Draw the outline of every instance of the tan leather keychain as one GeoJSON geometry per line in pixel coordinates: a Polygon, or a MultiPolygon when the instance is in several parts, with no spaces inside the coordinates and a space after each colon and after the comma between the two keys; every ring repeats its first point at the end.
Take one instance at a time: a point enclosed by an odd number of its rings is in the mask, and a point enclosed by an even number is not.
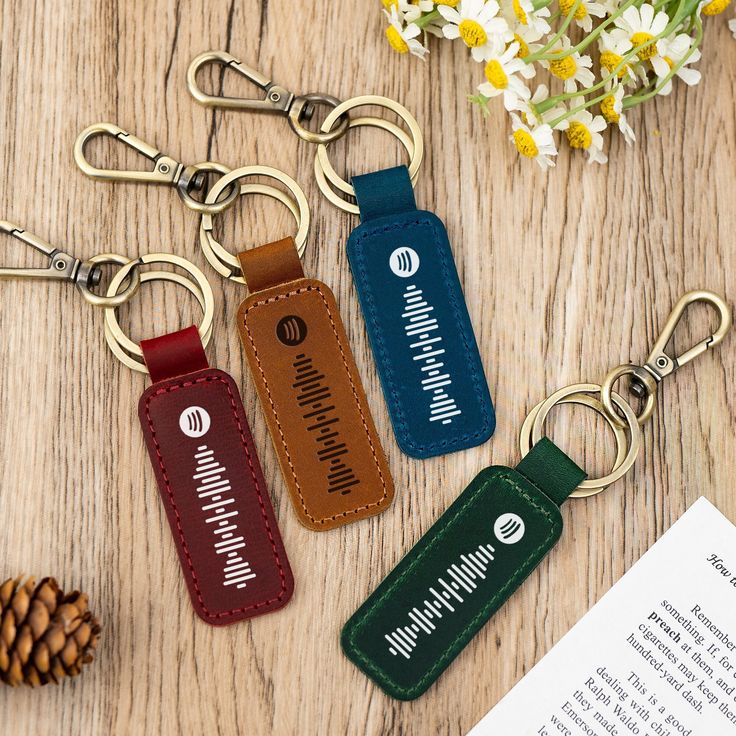
{"type": "Polygon", "coordinates": [[[381,512],[393,499],[393,484],[333,293],[322,281],[306,278],[299,258],[304,249],[310,220],[306,198],[294,180],[274,168],[259,166],[238,168],[220,179],[208,193],[207,201],[215,202],[222,193],[248,176],[272,176],[290,189],[290,194],[263,184],[241,184],[241,194],[258,193],[277,198],[290,208],[300,226],[295,240],[290,237],[232,256],[214,239],[212,215],[203,214],[200,232],[202,246],[210,263],[225,277],[247,284],[250,294],[239,308],[237,324],[272,438],[299,519],[307,528],[325,530],[381,512]]]}

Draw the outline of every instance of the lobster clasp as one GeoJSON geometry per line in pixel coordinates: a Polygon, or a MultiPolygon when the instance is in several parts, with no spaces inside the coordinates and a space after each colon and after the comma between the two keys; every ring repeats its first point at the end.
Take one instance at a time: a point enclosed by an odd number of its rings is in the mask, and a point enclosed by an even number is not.
{"type": "Polygon", "coordinates": [[[292,93],[280,86],[273,83],[269,78],[243,63],[226,51],[207,51],[197,56],[191,63],[187,71],[187,85],[192,96],[201,104],[208,107],[217,107],[268,112],[287,115],[296,96],[292,93]],[[212,63],[222,65],[235,71],[253,83],[259,88],[265,92],[265,96],[261,99],[211,95],[204,92],[199,88],[196,78],[199,70],[203,67],[212,63]]]}
{"type": "MultiPolygon", "coordinates": [[[[706,351],[715,347],[722,341],[732,326],[732,316],[730,308],[723,298],[712,292],[704,290],[696,290],[687,293],[680,299],[673,309],[660,336],[655,343],[649,356],[643,368],[649,372],[657,382],[670,375],[706,351]],[[702,302],[711,306],[719,313],[720,323],[716,331],[687,350],[676,356],[669,355],[666,350],[676,328],[689,306],[697,302],[702,302]]],[[[632,382],[632,391],[637,395],[641,388],[635,378],[632,382]]]]}
{"type": "MultiPolygon", "coordinates": [[[[0,268],[0,278],[36,278],[76,282],[80,273],[80,268],[83,264],[80,260],[64,252],[15,224],[4,220],[0,220],[0,233],[4,233],[23,242],[46,256],[51,260],[46,268],[0,268]]],[[[99,269],[87,274],[91,283],[96,286],[100,280],[100,274],[99,269]]]]}
{"type": "Polygon", "coordinates": [[[75,142],[74,149],[74,157],[77,164],[82,171],[91,178],[106,181],[116,181],[121,180],[174,185],[179,180],[183,165],[172,158],[163,154],[156,148],[112,123],[98,123],[88,127],[80,133],[75,142]],[[85,154],[85,147],[90,140],[98,136],[111,136],[137,151],[155,164],[153,171],[102,169],[98,168],[89,163],[85,154]]]}

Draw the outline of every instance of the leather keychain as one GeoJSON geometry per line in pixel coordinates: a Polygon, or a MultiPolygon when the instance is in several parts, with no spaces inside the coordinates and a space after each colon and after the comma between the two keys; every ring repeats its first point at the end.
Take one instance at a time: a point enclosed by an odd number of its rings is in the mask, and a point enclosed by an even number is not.
{"type": "Polygon", "coordinates": [[[187,76],[188,88],[197,101],[207,106],[262,111],[286,115],[293,130],[302,139],[318,145],[313,171],[321,190],[338,208],[361,215],[361,224],[350,236],[347,247],[350,265],[396,438],[401,449],[411,457],[426,458],[474,447],[489,439],[495,428],[495,413],[445,227],[433,213],[417,209],[412,188],[423,158],[423,139],[417,122],[404,106],[381,96],[359,96],[343,102],[323,93],[296,96],[224,51],[207,51],[191,61],[187,76]],[[397,137],[409,155],[410,165],[353,177],[351,186],[336,173],[327,156],[327,146],[353,128],[364,126],[378,127],[397,137]],[[265,99],[258,100],[205,94],[195,80],[199,69],[210,63],[221,64],[245,77],[265,91],[265,99]],[[350,118],[350,111],[367,106],[386,108],[399,115],[411,133],[380,117],[350,118]],[[333,107],[318,131],[311,131],[302,124],[313,116],[315,103],[333,107]],[[357,205],[344,199],[344,195],[357,199],[357,205]]]}
{"type": "Polygon", "coordinates": [[[280,608],[288,602],[293,592],[293,579],[237,388],[229,374],[209,367],[203,348],[210,338],[214,308],[212,291],[202,272],[183,258],[166,254],[151,254],[132,259],[105,253],[82,262],[7,221],[0,221],[0,230],[49,256],[50,264],[46,269],[0,269],[0,277],[34,277],[74,282],[88,303],[105,308],[105,337],[114,354],[131,369],[150,373],[154,383],[144,392],[139,405],[141,424],[194,609],[203,620],[214,625],[228,624],[280,608]],[[135,344],[123,334],[114,311],[132,298],[143,281],[169,280],[190,290],[205,311],[201,328],[192,327],[135,344]],[[91,291],[100,281],[100,264],[120,265],[104,296],[91,291]],[[141,272],[141,265],[164,262],[186,270],[191,278],[169,271],[141,272]]]}
{"type": "Polygon", "coordinates": [[[258,165],[236,169],[215,183],[205,200],[215,202],[222,193],[249,177],[264,176],[279,180],[291,194],[265,184],[249,183],[239,185],[241,194],[258,193],[277,198],[288,206],[299,224],[296,239],[290,237],[232,256],[213,236],[213,216],[203,214],[199,238],[207,259],[221,275],[247,285],[250,294],[238,310],[237,324],[278,458],[299,520],[310,529],[326,530],[382,512],[392,502],[394,487],[332,291],[321,281],[305,277],[300,258],[304,251],[309,223],[309,212],[305,196],[295,181],[278,170],[258,165]]]}
{"type": "Polygon", "coordinates": [[[168,263],[186,270],[190,279],[169,271],[142,272],[140,281],[167,280],[180,284],[194,294],[205,312],[202,325],[141,342],[139,347],[121,331],[114,308],[105,309],[105,337],[114,354],[130,368],[149,373],[154,383],[144,392],[139,403],[139,417],[194,608],[201,618],[214,626],[228,624],[279,609],[289,601],[295,586],[237,386],[226,372],[209,367],[204,348],[211,334],[214,305],[211,287],[200,270],[183,258],[167,254],[144,255],[122,268],[111,281],[107,295],[115,295],[132,268],[154,263],[168,263]]]}
{"type": "Polygon", "coordinates": [[[626,365],[612,370],[601,384],[574,384],[556,392],[533,409],[521,427],[522,460],[515,469],[497,466],[484,469],[380,584],[344,626],[341,639],[344,653],[388,694],[402,700],[411,700],[423,694],[555,545],[563,530],[559,506],[569,497],[591,496],[621,478],[636,461],[641,442],[641,425],[652,416],[659,382],[695,357],[720,343],[731,327],[731,311],[722,298],[706,290],[687,293],[675,307],[644,366],[626,365]],[[565,403],[580,404],[602,415],[614,432],[618,450],[613,472],[603,478],[584,480],[586,474],[543,434],[545,420],[553,407],[565,403]],[[665,350],[688,305],[702,301],[718,310],[721,324],[715,333],[674,359],[665,350]],[[631,392],[645,402],[639,415],[622,396],[612,390],[615,383],[626,374],[632,378],[631,392]]]}

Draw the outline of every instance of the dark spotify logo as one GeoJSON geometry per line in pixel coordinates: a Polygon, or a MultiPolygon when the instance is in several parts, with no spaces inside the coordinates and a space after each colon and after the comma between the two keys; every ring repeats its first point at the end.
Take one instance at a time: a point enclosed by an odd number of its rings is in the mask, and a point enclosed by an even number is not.
{"type": "Polygon", "coordinates": [[[498,518],[494,525],[494,534],[499,541],[505,544],[514,544],[520,541],[523,537],[525,533],[525,525],[523,520],[517,515],[513,513],[505,513],[498,518]]]}
{"type": "Polygon", "coordinates": [[[307,334],[307,327],[305,322],[299,317],[295,315],[290,315],[281,319],[276,328],[276,333],[279,340],[284,344],[288,346],[296,346],[303,342],[307,334]]]}
{"type": "Polygon", "coordinates": [[[411,248],[402,246],[394,250],[390,256],[389,261],[389,265],[393,273],[402,278],[407,278],[415,274],[419,268],[420,262],[419,256],[415,250],[411,248]]]}

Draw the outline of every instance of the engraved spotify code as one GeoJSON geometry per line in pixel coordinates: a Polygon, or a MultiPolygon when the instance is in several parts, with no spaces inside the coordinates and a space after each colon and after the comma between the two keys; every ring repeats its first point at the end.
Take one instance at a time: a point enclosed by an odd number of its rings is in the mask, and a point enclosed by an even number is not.
{"type": "Polygon", "coordinates": [[[424,298],[423,291],[413,284],[409,284],[404,293],[404,311],[401,316],[405,323],[404,327],[407,337],[411,339],[410,348],[413,352],[412,358],[420,368],[422,390],[429,393],[429,421],[451,424],[454,417],[458,416],[462,413],[450,392],[452,381],[451,375],[442,369],[446,366],[441,359],[445,353],[437,319],[431,315],[435,308],[424,298]]]}
{"type": "Polygon", "coordinates": [[[244,537],[240,534],[237,523],[238,511],[230,508],[236,501],[230,493],[232,489],[229,481],[225,476],[226,470],[214,457],[214,452],[206,445],[200,445],[195,453],[196,465],[193,479],[198,485],[196,491],[199,499],[203,501],[202,510],[207,516],[205,523],[212,526],[213,542],[215,553],[223,556],[223,586],[234,586],[239,589],[247,588],[247,581],[256,578],[256,574],[252,571],[250,564],[238,550],[243,550],[246,545],[244,537]]]}
{"type": "Polygon", "coordinates": [[[435,585],[428,588],[428,598],[419,606],[414,607],[407,615],[411,622],[407,625],[397,627],[385,636],[391,654],[409,659],[421,636],[429,636],[437,629],[439,620],[452,615],[478,587],[475,581],[486,578],[485,574],[494,559],[495,549],[489,544],[480,544],[476,551],[460,555],[460,559],[447,568],[445,577],[438,577],[435,585]]]}
{"type": "Polygon", "coordinates": [[[327,488],[328,493],[350,494],[352,487],[358,485],[359,481],[349,463],[348,448],[342,438],[339,428],[339,421],[330,388],[323,383],[325,376],[314,365],[312,358],[301,352],[293,362],[296,380],[291,386],[297,391],[296,398],[298,406],[303,412],[302,417],[306,423],[307,431],[311,433],[318,448],[316,452],[319,461],[325,465],[327,488]]]}

